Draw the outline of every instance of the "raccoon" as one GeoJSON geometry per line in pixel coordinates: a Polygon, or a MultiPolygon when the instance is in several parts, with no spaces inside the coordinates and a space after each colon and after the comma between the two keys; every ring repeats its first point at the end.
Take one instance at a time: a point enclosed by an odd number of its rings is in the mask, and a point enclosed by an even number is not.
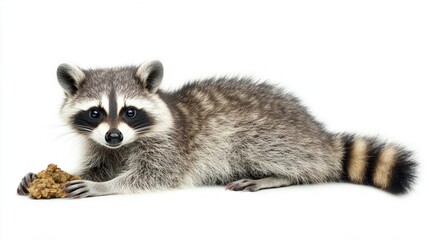
{"type": "MultiPolygon", "coordinates": [[[[415,181],[417,164],[413,159],[412,152],[397,144],[384,142],[376,138],[344,133],[330,133],[307,110],[293,95],[276,86],[242,77],[223,77],[191,82],[174,91],[164,91],[159,88],[163,75],[163,67],[160,61],[153,61],[137,66],[86,70],[67,64],[60,65],[57,70],[58,81],[65,93],[65,99],[60,112],[66,122],[85,142],[85,153],[78,172],[72,173],[83,178],[68,183],[64,188],[69,198],[80,198],[113,194],[125,194],[156,190],[208,185],[225,185],[226,189],[237,191],[250,191],[294,185],[329,182],[348,182],[373,186],[392,193],[399,194],[408,192],[415,181]]],[[[23,195],[28,194],[28,183],[35,177],[31,172],[22,179],[17,192],[23,195]]]]}

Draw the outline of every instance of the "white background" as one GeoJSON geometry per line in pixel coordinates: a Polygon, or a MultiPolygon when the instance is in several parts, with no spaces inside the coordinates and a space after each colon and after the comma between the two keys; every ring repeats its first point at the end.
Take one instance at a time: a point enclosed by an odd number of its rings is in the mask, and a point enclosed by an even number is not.
{"type": "Polygon", "coordinates": [[[249,1],[83,1],[12,0],[1,2],[1,133],[1,210],[0,239],[55,239],[226,239],[429,239],[428,227],[428,125],[429,35],[429,9],[427,1],[249,1]],[[168,191],[128,196],[112,196],[79,200],[36,201],[14,194],[20,179],[29,171],[38,172],[52,161],[67,171],[75,168],[80,149],[72,134],[59,120],[58,111],[64,94],[56,81],[55,68],[62,62],[74,63],[84,67],[114,66],[139,63],[151,59],[161,59],[165,68],[164,89],[175,89],[188,80],[219,74],[242,74],[280,84],[298,95],[317,118],[333,131],[344,131],[375,135],[401,143],[413,149],[420,164],[419,180],[413,192],[404,196],[393,196],[373,188],[348,184],[331,184],[300,186],[249,193],[224,191],[222,186],[168,191]]]}

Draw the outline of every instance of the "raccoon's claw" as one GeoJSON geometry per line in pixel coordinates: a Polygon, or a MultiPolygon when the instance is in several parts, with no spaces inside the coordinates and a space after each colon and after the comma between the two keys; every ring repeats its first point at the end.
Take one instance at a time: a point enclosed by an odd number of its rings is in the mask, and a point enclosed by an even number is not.
{"type": "Polygon", "coordinates": [[[65,197],[67,198],[71,198],[75,199],[80,198],[85,198],[91,196],[90,193],[90,187],[88,183],[90,181],[82,180],[76,180],[68,182],[64,186],[64,190],[66,194],[65,197]]]}
{"type": "Polygon", "coordinates": [[[17,194],[20,195],[28,195],[29,193],[28,189],[31,182],[35,179],[36,179],[36,174],[29,172],[31,173],[27,173],[22,179],[17,189],[17,194]]]}
{"type": "Polygon", "coordinates": [[[261,188],[258,183],[258,180],[246,179],[240,179],[242,180],[235,181],[230,183],[225,186],[226,189],[236,191],[248,191],[252,192],[257,191],[261,188]]]}

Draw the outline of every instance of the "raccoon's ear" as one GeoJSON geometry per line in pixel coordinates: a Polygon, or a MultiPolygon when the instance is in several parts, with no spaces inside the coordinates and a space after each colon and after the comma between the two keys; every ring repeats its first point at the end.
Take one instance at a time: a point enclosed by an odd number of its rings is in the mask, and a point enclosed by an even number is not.
{"type": "Polygon", "coordinates": [[[152,61],[147,63],[141,64],[138,68],[136,72],[136,76],[147,90],[152,93],[155,93],[158,89],[163,77],[163,66],[161,62],[159,61],[152,61]]]}
{"type": "Polygon", "coordinates": [[[58,66],[57,71],[57,78],[59,83],[63,89],[67,96],[69,96],[74,95],[77,91],[80,84],[85,78],[85,75],[83,71],[77,67],[74,66],[69,64],[62,64],[58,66]]]}

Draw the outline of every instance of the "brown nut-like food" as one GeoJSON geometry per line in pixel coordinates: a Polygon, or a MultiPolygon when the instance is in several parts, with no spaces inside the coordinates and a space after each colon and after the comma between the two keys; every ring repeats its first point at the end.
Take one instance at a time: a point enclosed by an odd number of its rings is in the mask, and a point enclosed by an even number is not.
{"type": "Polygon", "coordinates": [[[45,199],[54,198],[60,198],[64,197],[65,193],[63,189],[63,185],[69,181],[81,179],[79,176],[74,176],[68,173],[63,171],[54,164],[49,164],[46,170],[41,171],[36,175],[36,179],[32,181],[29,187],[29,196],[36,199],[45,198],[45,199]]]}

